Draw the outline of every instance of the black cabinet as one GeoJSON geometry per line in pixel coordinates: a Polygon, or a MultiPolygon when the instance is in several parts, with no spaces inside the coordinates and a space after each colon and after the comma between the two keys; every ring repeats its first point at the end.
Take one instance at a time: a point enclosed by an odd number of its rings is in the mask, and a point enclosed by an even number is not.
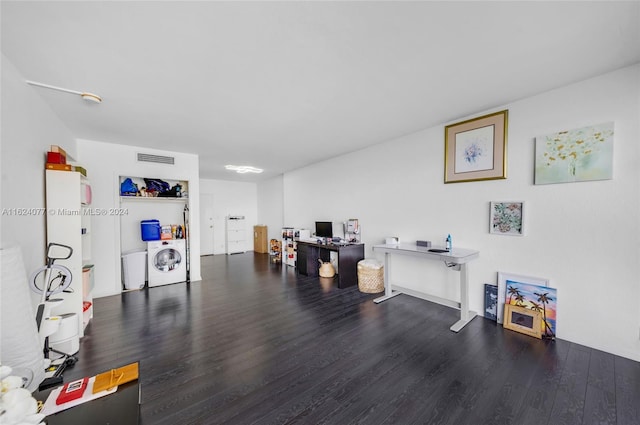
{"type": "Polygon", "coordinates": [[[306,245],[303,247],[298,245],[297,257],[297,261],[296,266],[298,273],[307,276],[309,275],[309,270],[308,263],[309,255],[314,253],[310,253],[311,248],[306,245]]]}
{"type": "Polygon", "coordinates": [[[330,254],[332,251],[337,253],[338,260],[338,273],[336,277],[338,288],[343,288],[355,285],[357,284],[357,263],[364,258],[364,244],[351,244],[345,245],[321,244],[309,242],[297,241],[297,269],[300,274],[312,277],[319,276],[319,259],[325,262],[330,260],[330,254]]]}

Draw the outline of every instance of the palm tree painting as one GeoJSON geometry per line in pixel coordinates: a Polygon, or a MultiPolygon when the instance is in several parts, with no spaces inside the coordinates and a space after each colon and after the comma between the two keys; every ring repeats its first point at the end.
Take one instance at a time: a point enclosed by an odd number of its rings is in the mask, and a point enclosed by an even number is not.
{"type": "Polygon", "coordinates": [[[542,291],[538,292],[534,292],[534,295],[538,297],[536,300],[542,304],[543,318],[543,327],[544,325],[543,334],[546,336],[555,337],[555,331],[551,327],[551,326],[547,320],[546,309],[546,305],[553,301],[554,299],[550,297],[548,291],[542,291]]]}
{"type": "Polygon", "coordinates": [[[509,292],[509,298],[508,303],[511,304],[514,296],[518,296],[519,295],[518,288],[517,290],[514,286],[509,286],[507,289],[508,294],[509,292]]]}
{"type": "Polygon", "coordinates": [[[509,297],[506,303],[521,306],[536,311],[540,311],[542,315],[541,329],[543,337],[548,338],[554,338],[556,334],[557,296],[557,289],[518,281],[507,280],[506,284],[509,297]]]}

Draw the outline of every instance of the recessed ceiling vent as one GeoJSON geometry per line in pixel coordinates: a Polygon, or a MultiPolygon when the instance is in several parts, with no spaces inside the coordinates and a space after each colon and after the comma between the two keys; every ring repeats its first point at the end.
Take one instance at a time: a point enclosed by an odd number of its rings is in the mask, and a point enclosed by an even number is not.
{"type": "Polygon", "coordinates": [[[167,164],[174,165],[175,163],[175,158],[173,157],[156,155],[140,153],[137,153],[137,158],[138,162],[147,162],[167,164]]]}

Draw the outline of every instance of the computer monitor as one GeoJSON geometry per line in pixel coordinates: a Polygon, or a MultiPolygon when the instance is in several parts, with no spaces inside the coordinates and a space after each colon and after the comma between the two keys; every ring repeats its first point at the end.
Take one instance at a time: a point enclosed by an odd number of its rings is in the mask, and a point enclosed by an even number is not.
{"type": "Polygon", "coordinates": [[[329,238],[333,238],[332,222],[316,221],[315,224],[315,233],[316,237],[329,238]]]}

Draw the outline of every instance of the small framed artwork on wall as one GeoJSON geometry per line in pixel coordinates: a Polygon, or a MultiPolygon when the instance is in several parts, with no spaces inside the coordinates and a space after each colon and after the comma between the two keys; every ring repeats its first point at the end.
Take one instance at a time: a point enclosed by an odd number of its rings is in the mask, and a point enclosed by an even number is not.
{"type": "Polygon", "coordinates": [[[524,236],[524,202],[517,201],[515,202],[490,202],[490,233],[494,234],[516,236],[524,236]]]}
{"type": "Polygon", "coordinates": [[[449,183],[501,179],[506,179],[506,152],[508,111],[505,110],[491,114],[452,124],[445,127],[445,171],[444,182],[449,183]]]}

